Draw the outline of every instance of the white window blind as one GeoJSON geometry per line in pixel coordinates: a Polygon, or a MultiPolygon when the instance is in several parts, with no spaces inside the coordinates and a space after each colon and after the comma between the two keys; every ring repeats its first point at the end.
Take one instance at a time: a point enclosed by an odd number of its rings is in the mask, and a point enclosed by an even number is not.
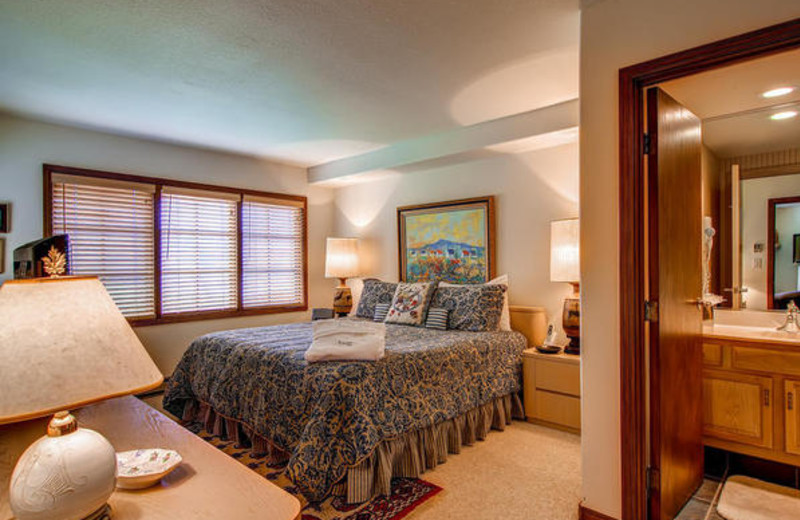
{"type": "Polygon", "coordinates": [[[242,304],[244,308],[290,305],[300,305],[304,303],[304,207],[296,202],[253,198],[246,197],[242,204],[242,304]]]}
{"type": "Polygon", "coordinates": [[[154,243],[154,190],[151,186],[65,176],[55,176],[52,186],[52,230],[54,234],[69,234],[71,273],[77,275],[97,275],[121,311],[127,317],[138,318],[155,316],[154,243]]]}
{"type": "Polygon", "coordinates": [[[181,313],[237,309],[237,195],[235,199],[222,194],[199,195],[189,192],[164,189],[161,198],[161,310],[162,315],[181,313]]]}

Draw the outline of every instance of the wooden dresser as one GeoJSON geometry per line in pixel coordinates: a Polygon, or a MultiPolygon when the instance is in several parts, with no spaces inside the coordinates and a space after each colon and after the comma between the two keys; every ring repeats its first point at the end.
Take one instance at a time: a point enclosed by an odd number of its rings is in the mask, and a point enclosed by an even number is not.
{"type": "Polygon", "coordinates": [[[800,342],[781,342],[765,340],[705,337],[703,341],[703,364],[704,443],[710,446],[765,459],[800,466],[800,415],[797,410],[800,387],[800,342]]]}
{"type": "MultiPolygon", "coordinates": [[[[109,501],[115,520],[163,520],[204,519],[249,520],[256,518],[266,520],[294,520],[300,516],[300,502],[291,495],[134,397],[129,396],[106,401],[80,409],[75,414],[80,424],[102,433],[118,451],[152,447],[176,449],[183,458],[183,463],[157,486],[136,491],[115,490],[109,501]]],[[[26,447],[44,433],[47,419],[43,419],[0,427],[0,520],[10,519],[12,515],[8,501],[9,480],[16,460],[26,447]]]]}
{"type": "Polygon", "coordinates": [[[534,347],[523,351],[524,403],[526,417],[529,421],[578,433],[580,429],[580,357],[561,353],[557,354],[541,354],[534,347]]]}

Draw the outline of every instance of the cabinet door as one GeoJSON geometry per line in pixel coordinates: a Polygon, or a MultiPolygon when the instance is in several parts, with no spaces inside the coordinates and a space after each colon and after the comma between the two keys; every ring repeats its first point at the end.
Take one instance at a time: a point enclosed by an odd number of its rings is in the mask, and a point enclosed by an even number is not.
{"type": "Polygon", "coordinates": [[[797,410],[798,406],[798,397],[800,397],[800,381],[796,380],[785,380],[785,420],[786,442],[786,452],[792,454],[800,455],[800,415],[797,410]]]}
{"type": "Polygon", "coordinates": [[[772,404],[773,398],[773,378],[711,370],[705,370],[703,377],[704,430],[705,436],[766,448],[772,448],[773,426],[772,404]]]}

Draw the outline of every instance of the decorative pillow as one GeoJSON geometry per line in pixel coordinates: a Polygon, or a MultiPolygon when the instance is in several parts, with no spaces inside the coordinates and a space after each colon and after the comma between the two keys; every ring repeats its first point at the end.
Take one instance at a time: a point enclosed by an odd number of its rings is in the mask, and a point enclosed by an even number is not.
{"type": "Polygon", "coordinates": [[[391,304],[387,303],[380,303],[375,306],[375,310],[373,318],[374,322],[383,322],[387,315],[391,304]]]}
{"type": "Polygon", "coordinates": [[[478,332],[483,331],[497,331],[502,313],[504,302],[504,296],[507,289],[505,285],[484,284],[478,285],[444,286],[438,288],[431,303],[431,307],[441,307],[449,310],[449,328],[452,329],[478,332]]]}
{"type": "Polygon", "coordinates": [[[375,310],[375,306],[380,303],[391,303],[398,284],[386,282],[376,279],[366,279],[363,284],[363,288],[360,297],[356,316],[370,319],[374,318],[375,310]]]}
{"type": "Polygon", "coordinates": [[[448,315],[449,313],[448,309],[432,307],[428,311],[425,326],[426,328],[440,330],[447,330],[448,315]]]}
{"type": "Polygon", "coordinates": [[[388,313],[385,320],[386,323],[394,323],[412,325],[418,326],[424,323],[430,301],[437,284],[432,282],[427,283],[399,283],[395,293],[388,313]]]}
{"type": "MultiPolygon", "coordinates": [[[[507,289],[504,296],[504,304],[500,320],[498,326],[498,330],[505,331],[511,331],[510,309],[509,302],[509,289],[508,276],[507,274],[503,274],[487,282],[487,285],[505,285],[507,289]]],[[[459,284],[445,282],[440,282],[439,287],[445,287],[462,286],[459,284]]]]}

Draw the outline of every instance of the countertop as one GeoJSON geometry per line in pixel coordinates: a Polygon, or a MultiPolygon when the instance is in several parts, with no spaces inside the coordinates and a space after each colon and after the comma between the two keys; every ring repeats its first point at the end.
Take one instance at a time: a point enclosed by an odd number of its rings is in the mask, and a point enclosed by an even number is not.
{"type": "Polygon", "coordinates": [[[755,342],[786,344],[796,346],[800,346],[800,333],[790,333],[776,330],[773,328],[723,324],[716,324],[708,322],[703,324],[703,337],[706,338],[732,340],[743,340],[755,342]]]}

